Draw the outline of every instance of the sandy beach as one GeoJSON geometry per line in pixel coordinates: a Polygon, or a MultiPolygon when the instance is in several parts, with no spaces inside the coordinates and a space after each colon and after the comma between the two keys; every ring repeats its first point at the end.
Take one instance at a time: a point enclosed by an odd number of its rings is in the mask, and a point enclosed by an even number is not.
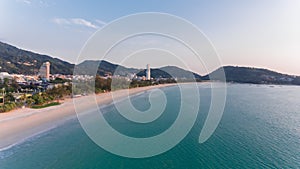
{"type": "Polygon", "coordinates": [[[129,90],[129,95],[133,95],[141,92],[157,88],[171,86],[177,84],[166,84],[160,85],[135,88],[128,90],[119,90],[112,93],[103,93],[99,94],[94,97],[93,95],[89,96],[84,96],[72,99],[67,99],[63,100],[61,105],[39,109],[32,109],[28,108],[20,109],[5,113],[0,113],[0,150],[6,149],[27,139],[38,134],[46,131],[57,126],[62,124],[68,120],[76,117],[76,111],[75,113],[74,103],[81,104],[77,106],[84,108],[89,108],[91,104],[91,100],[96,101],[99,106],[104,106],[108,104],[112,103],[113,99],[120,99],[123,97],[127,96],[129,90]]]}

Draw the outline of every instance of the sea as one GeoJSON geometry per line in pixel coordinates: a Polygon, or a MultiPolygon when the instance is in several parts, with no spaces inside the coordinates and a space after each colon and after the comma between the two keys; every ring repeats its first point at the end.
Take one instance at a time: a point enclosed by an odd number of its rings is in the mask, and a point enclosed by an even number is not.
{"type": "MultiPolygon", "coordinates": [[[[206,120],[211,103],[211,92],[210,85],[198,83],[200,101],[199,111],[194,124],[186,136],[172,148],[160,154],[143,158],[131,158],[115,154],[97,144],[86,134],[77,118],[70,119],[63,124],[28,139],[8,149],[0,151],[0,169],[165,169],[233,168],[300,168],[300,86],[261,85],[247,84],[227,84],[227,94],[224,112],[217,128],[210,138],[203,143],[199,143],[199,136],[206,120]]],[[[141,123],[133,122],[120,115],[113,104],[105,106],[101,108],[103,115],[113,129],[129,137],[140,138],[152,137],[164,132],[172,127],[179,114],[181,93],[177,86],[160,88],[165,94],[167,101],[164,111],[155,121],[148,123],[141,123]]],[[[148,109],[151,105],[148,99],[151,92],[143,92],[130,98],[132,105],[142,112],[148,109]]],[[[189,112],[185,112],[185,116],[189,116],[189,112]]]]}

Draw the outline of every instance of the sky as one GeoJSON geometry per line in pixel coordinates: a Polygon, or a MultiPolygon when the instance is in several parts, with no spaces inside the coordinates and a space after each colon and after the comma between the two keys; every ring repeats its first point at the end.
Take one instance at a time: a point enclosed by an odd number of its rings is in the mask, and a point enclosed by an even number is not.
{"type": "MultiPolygon", "coordinates": [[[[141,12],[159,12],[168,13],[185,19],[195,25],[201,30],[214,46],[221,60],[222,65],[234,65],[266,68],[280,72],[289,74],[300,75],[300,0],[250,0],[246,1],[230,0],[214,0],[210,1],[194,0],[189,1],[167,0],[141,0],[137,1],[131,0],[124,0],[120,1],[110,0],[89,1],[77,0],[0,0],[0,41],[28,50],[56,57],[72,63],[75,63],[80,52],[86,42],[97,30],[101,29],[120,17],[141,12]]],[[[165,51],[156,51],[152,54],[157,54],[158,58],[167,57],[164,59],[153,59],[149,61],[152,67],[158,67],[166,65],[178,65],[179,62],[170,62],[167,58],[173,55],[165,51]]],[[[145,63],[136,55],[123,64],[129,67],[145,68],[145,63]]],[[[201,74],[205,74],[204,69],[192,64],[191,70],[201,74]]],[[[163,41],[163,39],[155,37],[150,37],[146,41],[150,41],[156,38],[156,41],[163,41]]],[[[144,56],[149,56],[148,51],[143,51],[144,56]]],[[[145,40],[136,41],[140,43],[145,42],[145,40]]],[[[115,53],[122,55],[117,50],[115,53]]],[[[108,58],[109,61],[116,61],[108,58]]],[[[133,42],[128,41],[129,44],[133,42]]]]}

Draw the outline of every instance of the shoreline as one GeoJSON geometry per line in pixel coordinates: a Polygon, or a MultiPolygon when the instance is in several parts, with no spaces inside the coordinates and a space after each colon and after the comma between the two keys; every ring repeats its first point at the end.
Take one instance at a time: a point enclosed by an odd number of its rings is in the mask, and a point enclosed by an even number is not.
{"type": "Polygon", "coordinates": [[[115,100],[121,99],[128,95],[133,96],[139,93],[154,89],[166,87],[173,86],[177,85],[177,83],[172,83],[170,84],[156,85],[152,86],[140,87],[128,89],[124,89],[111,92],[98,94],[73,98],[64,99],[62,104],[55,106],[48,107],[40,109],[35,109],[27,108],[14,110],[10,112],[6,113],[0,113],[0,152],[8,149],[23,142],[30,138],[50,130],[58,126],[63,124],[67,121],[73,118],[78,118],[74,107],[74,103],[79,104],[80,107],[88,109],[92,102],[88,99],[93,99],[100,107],[109,105],[115,100]]]}

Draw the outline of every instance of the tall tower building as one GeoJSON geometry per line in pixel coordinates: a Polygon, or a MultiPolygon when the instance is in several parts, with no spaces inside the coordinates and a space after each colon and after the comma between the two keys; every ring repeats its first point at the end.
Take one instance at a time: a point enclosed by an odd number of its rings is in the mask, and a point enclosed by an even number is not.
{"type": "Polygon", "coordinates": [[[50,62],[47,62],[43,63],[40,69],[39,73],[41,78],[45,78],[45,79],[49,80],[50,76],[50,62]]]}
{"type": "Polygon", "coordinates": [[[146,69],[146,80],[150,80],[151,78],[150,66],[151,65],[147,64],[146,69]]]}

